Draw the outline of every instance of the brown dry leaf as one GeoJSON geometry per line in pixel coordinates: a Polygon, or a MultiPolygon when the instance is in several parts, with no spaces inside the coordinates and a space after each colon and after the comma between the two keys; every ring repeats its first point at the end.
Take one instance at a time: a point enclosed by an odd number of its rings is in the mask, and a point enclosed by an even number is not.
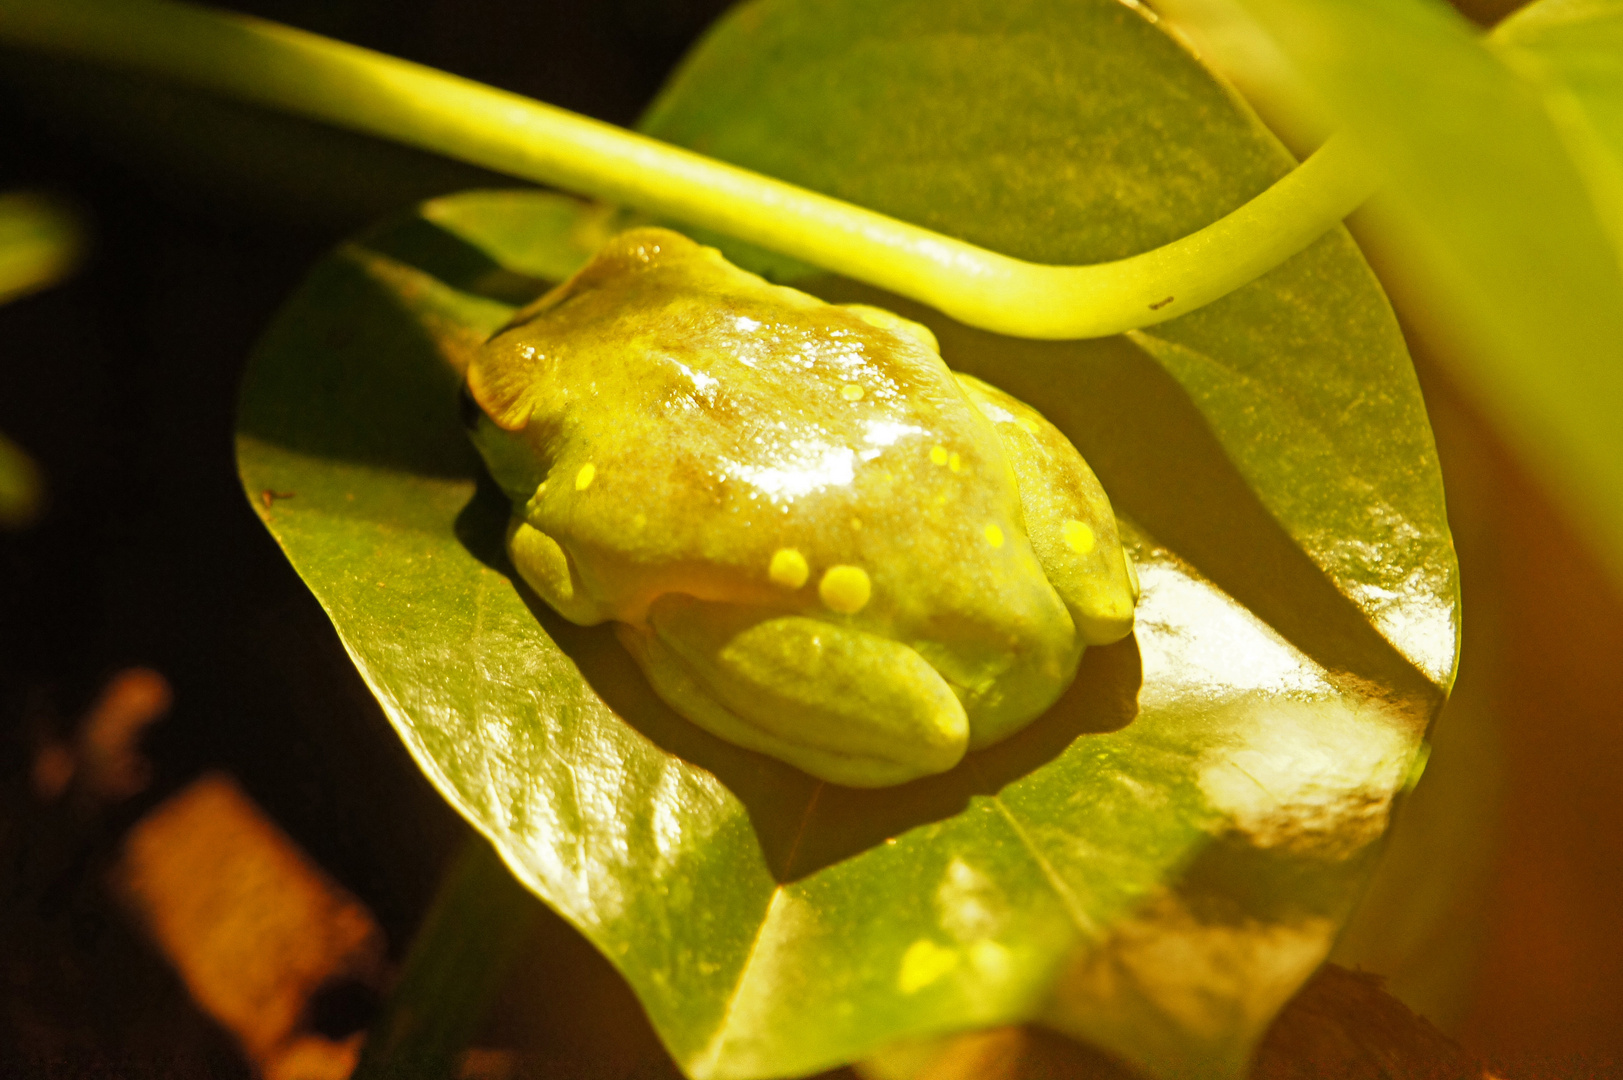
{"type": "Polygon", "coordinates": [[[145,729],[168,712],[173,699],[169,683],[158,671],[134,666],[115,673],[85,717],[77,739],[79,779],[86,794],[98,801],[110,802],[128,798],[144,790],[150,780],[150,766],[138,750],[138,742],[145,729]]]}
{"type": "Polygon", "coordinates": [[[248,1059],[270,1080],[341,1080],[354,1068],[361,1035],[337,1043],[308,1030],[307,1004],[320,987],[346,978],[377,987],[383,974],[383,935],[367,909],[312,862],[227,775],[207,773],[154,810],[129,831],[122,860],[114,872],[115,890],[177,971],[197,1004],[238,1039],[248,1059]]]}

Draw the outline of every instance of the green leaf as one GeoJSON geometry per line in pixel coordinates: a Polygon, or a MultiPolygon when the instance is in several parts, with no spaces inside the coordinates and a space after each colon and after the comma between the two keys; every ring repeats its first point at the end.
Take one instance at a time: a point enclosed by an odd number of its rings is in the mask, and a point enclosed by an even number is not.
{"type": "Polygon", "coordinates": [[[1541,0],[1522,9],[1494,29],[1489,42],[1516,72],[1539,88],[1546,108],[1582,180],[1615,254],[1623,258],[1623,4],[1613,0],[1541,0]]]}
{"type": "MultiPolygon", "coordinates": [[[[1090,458],[1124,520],[1146,589],[1133,639],[1087,652],[1075,687],[1029,729],[938,777],[875,792],[838,788],[711,737],[663,707],[609,629],[572,627],[515,582],[501,547],[507,508],[461,439],[453,392],[460,364],[520,297],[584,261],[609,220],[583,205],[539,193],[474,193],[428,203],[420,214],[347,245],[316,270],[261,343],[246,377],[238,443],[243,482],[427,775],[534,891],[583,931],[627,976],[677,1061],[694,1077],[757,1077],[811,1073],[905,1037],[1040,1018],[1159,1074],[1239,1075],[1266,1021],[1322,958],[1368,875],[1393,798],[1452,679],[1456,634],[1455,570],[1430,432],[1400,336],[1375,282],[1344,233],[1330,236],[1254,285],[1154,332],[1096,342],[1029,343],[969,330],[894,300],[880,299],[936,328],[948,359],[1041,407],[1090,458]]],[[[715,30],[649,116],[660,135],[1023,257],[1086,262],[1172,240],[1245,201],[1291,165],[1287,155],[1223,89],[1143,16],[1111,0],[1030,3],[795,0],[743,6],[715,30]]],[[[802,277],[799,284],[842,299],[873,295],[847,282],[802,277]]]]}
{"type": "Polygon", "coordinates": [[[1617,4],[1583,0],[1544,0],[1485,37],[1441,0],[1177,0],[1198,21],[1216,12],[1227,37],[1266,41],[1338,123],[1354,129],[1388,177],[1387,196],[1374,209],[1368,229],[1421,331],[1519,454],[1583,527],[1619,577],[1623,575],[1623,440],[1616,402],[1623,400],[1623,69],[1617,4]]]}

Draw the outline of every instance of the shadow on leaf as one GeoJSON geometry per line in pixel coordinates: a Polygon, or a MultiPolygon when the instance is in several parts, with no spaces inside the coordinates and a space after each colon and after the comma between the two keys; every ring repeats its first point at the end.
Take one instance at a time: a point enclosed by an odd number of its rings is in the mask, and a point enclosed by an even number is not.
{"type": "Polygon", "coordinates": [[[378,229],[358,242],[371,252],[418,270],[457,291],[521,307],[548,290],[554,283],[530,276],[504,266],[476,245],[433,222],[419,216],[413,216],[378,229]]]}
{"type": "Polygon", "coordinates": [[[506,271],[472,245],[426,221],[414,217],[379,230],[365,241],[346,244],[316,268],[261,342],[245,378],[239,418],[240,431],[297,453],[432,477],[464,478],[480,475],[483,469],[457,418],[457,384],[469,357],[512,312],[507,301],[490,294],[522,298],[544,291],[545,283],[506,271]]]}

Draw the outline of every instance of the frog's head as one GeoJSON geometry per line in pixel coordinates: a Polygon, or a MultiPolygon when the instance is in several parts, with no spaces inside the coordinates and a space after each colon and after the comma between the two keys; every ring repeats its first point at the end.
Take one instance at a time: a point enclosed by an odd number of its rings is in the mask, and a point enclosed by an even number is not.
{"type": "Polygon", "coordinates": [[[489,473],[510,500],[521,506],[533,495],[546,476],[547,464],[520,434],[499,427],[479,405],[465,378],[459,387],[459,412],[462,423],[475,447],[483,459],[489,473]]]}

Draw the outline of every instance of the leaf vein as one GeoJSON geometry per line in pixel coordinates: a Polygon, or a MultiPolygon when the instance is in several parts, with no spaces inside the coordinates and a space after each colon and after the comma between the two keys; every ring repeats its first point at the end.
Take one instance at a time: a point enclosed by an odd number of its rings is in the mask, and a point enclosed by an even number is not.
{"type": "Polygon", "coordinates": [[[1100,932],[1099,926],[1086,912],[1074,891],[1039,849],[1019,820],[1003,801],[1000,795],[991,795],[990,801],[1007,822],[1062,902],[1069,916],[1081,932],[1091,937],[1097,937],[1100,932]]]}

